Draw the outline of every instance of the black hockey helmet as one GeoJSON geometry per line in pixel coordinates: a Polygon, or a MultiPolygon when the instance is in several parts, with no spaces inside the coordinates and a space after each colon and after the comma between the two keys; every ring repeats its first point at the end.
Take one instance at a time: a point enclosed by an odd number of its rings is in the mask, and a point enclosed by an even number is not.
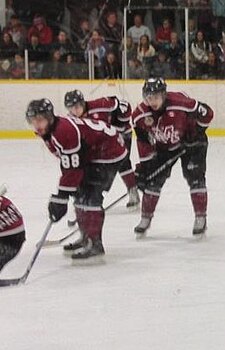
{"type": "Polygon", "coordinates": [[[74,91],[67,92],[65,95],[64,100],[64,104],[66,108],[68,108],[72,107],[76,104],[80,102],[81,103],[85,102],[84,101],[84,96],[80,90],[72,90],[74,91]]]}
{"type": "Polygon", "coordinates": [[[143,97],[144,99],[149,95],[155,94],[159,92],[166,92],[167,85],[166,84],[163,78],[151,78],[147,80],[146,80],[143,87],[142,92],[143,97]]]}
{"type": "Polygon", "coordinates": [[[51,121],[53,121],[54,117],[54,108],[52,103],[49,99],[43,98],[44,99],[36,100],[32,100],[29,104],[27,108],[26,114],[26,118],[29,123],[34,117],[36,117],[37,115],[41,115],[45,117],[51,121]]]}

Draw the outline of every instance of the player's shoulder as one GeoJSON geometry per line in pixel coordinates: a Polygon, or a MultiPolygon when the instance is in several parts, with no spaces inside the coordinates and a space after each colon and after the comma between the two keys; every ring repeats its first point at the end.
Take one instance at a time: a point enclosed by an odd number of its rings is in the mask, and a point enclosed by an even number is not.
{"type": "Polygon", "coordinates": [[[117,97],[104,97],[93,100],[86,101],[89,112],[94,112],[92,111],[99,112],[109,112],[117,108],[118,102],[119,101],[115,98],[117,97]]]}
{"type": "Polygon", "coordinates": [[[65,132],[77,132],[79,129],[79,124],[82,123],[80,119],[72,116],[66,115],[68,116],[57,116],[56,119],[56,126],[54,130],[54,134],[56,135],[60,135],[65,132]]]}
{"type": "Polygon", "coordinates": [[[80,142],[81,134],[79,124],[83,122],[78,118],[74,117],[62,116],[57,116],[56,119],[56,125],[54,130],[52,133],[52,139],[53,139],[59,144],[63,145],[64,147],[71,143],[75,143],[79,144],[80,142]]]}
{"type": "Polygon", "coordinates": [[[194,111],[197,107],[198,103],[196,100],[196,99],[189,97],[186,93],[182,92],[168,92],[167,95],[167,109],[171,109],[182,110],[188,112],[194,111]]]}

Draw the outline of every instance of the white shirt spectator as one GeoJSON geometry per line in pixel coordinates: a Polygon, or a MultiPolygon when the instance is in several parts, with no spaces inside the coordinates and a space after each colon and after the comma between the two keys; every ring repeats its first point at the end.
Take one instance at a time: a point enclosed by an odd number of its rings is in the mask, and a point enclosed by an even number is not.
{"type": "Polygon", "coordinates": [[[138,44],[141,36],[146,35],[148,36],[150,41],[151,41],[152,37],[151,38],[151,33],[148,27],[142,24],[142,19],[140,15],[136,15],[134,18],[134,26],[130,27],[128,30],[127,35],[132,37],[134,44],[138,44]]]}

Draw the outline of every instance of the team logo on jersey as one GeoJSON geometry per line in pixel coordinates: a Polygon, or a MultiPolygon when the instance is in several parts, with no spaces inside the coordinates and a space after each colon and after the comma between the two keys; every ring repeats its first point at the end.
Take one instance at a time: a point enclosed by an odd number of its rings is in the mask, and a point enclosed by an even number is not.
{"type": "Polygon", "coordinates": [[[94,119],[98,119],[99,115],[96,113],[94,113],[93,116],[94,119]]]}
{"type": "Polygon", "coordinates": [[[168,113],[169,117],[173,118],[175,115],[176,114],[172,111],[171,111],[169,112],[168,113]]]}
{"type": "Polygon", "coordinates": [[[144,121],[146,126],[152,126],[154,122],[154,119],[152,117],[148,116],[149,117],[145,117],[145,121],[144,121]]]}

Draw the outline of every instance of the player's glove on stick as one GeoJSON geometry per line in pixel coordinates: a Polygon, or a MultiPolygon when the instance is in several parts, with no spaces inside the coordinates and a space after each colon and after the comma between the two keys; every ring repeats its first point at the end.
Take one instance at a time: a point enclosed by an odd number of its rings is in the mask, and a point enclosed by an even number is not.
{"type": "Polygon", "coordinates": [[[68,198],[62,197],[58,195],[52,194],[48,205],[49,217],[53,222],[57,222],[58,221],[67,213],[68,205],[68,198]]]}

